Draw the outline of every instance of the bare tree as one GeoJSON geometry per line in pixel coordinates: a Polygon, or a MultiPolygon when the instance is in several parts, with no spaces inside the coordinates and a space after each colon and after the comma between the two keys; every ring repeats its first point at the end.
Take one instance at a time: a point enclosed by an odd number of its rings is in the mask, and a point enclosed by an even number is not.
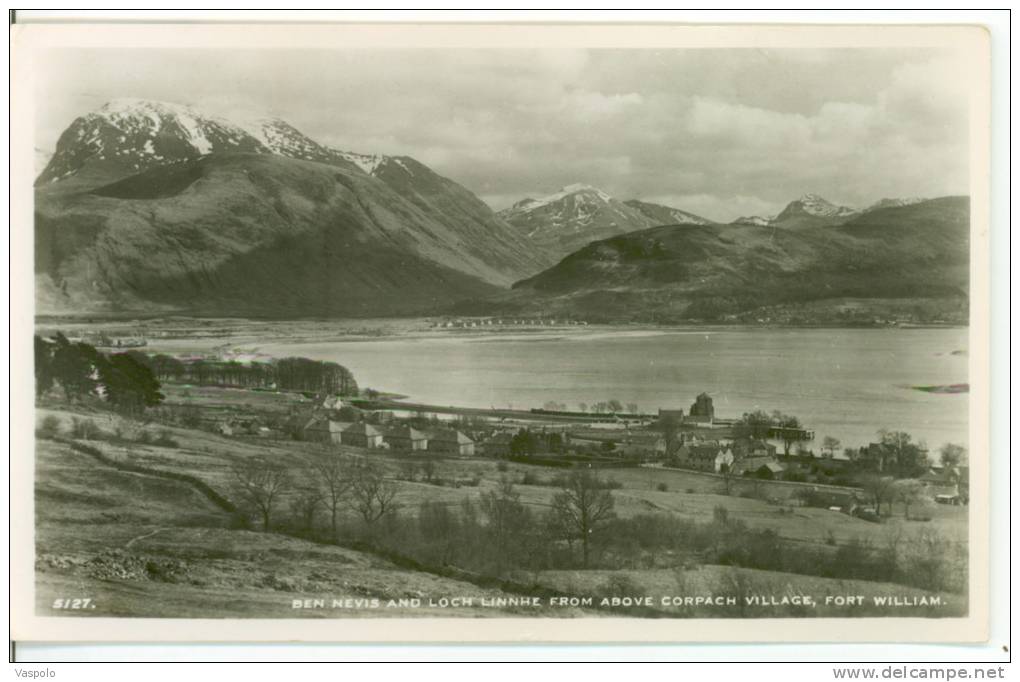
{"type": "Polygon", "coordinates": [[[351,480],[351,494],[349,502],[352,507],[364,520],[368,524],[374,523],[397,508],[395,500],[397,488],[393,482],[385,478],[381,469],[377,465],[367,464],[361,464],[354,468],[351,480]]]}
{"type": "Polygon", "coordinates": [[[480,501],[480,511],[486,522],[486,532],[490,539],[494,554],[494,562],[497,573],[501,573],[507,569],[514,558],[520,558],[524,551],[528,532],[532,524],[531,514],[520,500],[520,494],[515,491],[512,480],[506,476],[502,476],[497,489],[483,494],[480,501]]]}
{"type": "Polygon", "coordinates": [[[822,445],[822,451],[830,459],[834,457],[837,450],[840,448],[841,444],[840,440],[831,436],[825,436],[822,445]]]}
{"type": "Polygon", "coordinates": [[[892,502],[895,490],[895,479],[891,476],[885,476],[872,474],[862,478],[862,486],[869,495],[874,499],[877,514],[881,515],[881,506],[883,502],[888,503],[890,515],[892,511],[892,502]]]}
{"type": "Polygon", "coordinates": [[[427,456],[421,463],[421,468],[423,480],[427,483],[431,484],[434,481],[436,472],[436,463],[433,457],[427,456]]]}
{"type": "Polygon", "coordinates": [[[552,502],[553,512],[562,528],[567,529],[570,534],[581,541],[583,565],[587,569],[590,558],[590,547],[592,536],[599,525],[612,517],[614,499],[610,491],[606,489],[599,477],[588,469],[576,470],[566,477],[561,485],[561,491],[554,496],[552,502]]]}
{"type": "Polygon", "coordinates": [[[263,531],[269,531],[273,508],[281,494],[291,484],[286,470],[280,465],[266,461],[260,458],[250,458],[232,469],[235,490],[242,500],[261,517],[263,531]]]}
{"type": "Polygon", "coordinates": [[[335,541],[338,534],[338,516],[352,485],[352,479],[350,467],[344,460],[335,455],[329,455],[317,463],[315,468],[318,476],[323,500],[330,514],[332,536],[335,541]]]}
{"type": "Polygon", "coordinates": [[[309,531],[314,530],[315,526],[316,517],[323,504],[324,499],[320,491],[314,488],[304,488],[291,498],[290,508],[294,516],[298,521],[300,529],[304,531],[309,531]]]}
{"type": "Polygon", "coordinates": [[[895,482],[893,491],[896,499],[902,503],[904,512],[904,518],[910,519],[910,507],[924,505],[929,498],[923,484],[919,481],[915,479],[902,479],[895,482]]]}

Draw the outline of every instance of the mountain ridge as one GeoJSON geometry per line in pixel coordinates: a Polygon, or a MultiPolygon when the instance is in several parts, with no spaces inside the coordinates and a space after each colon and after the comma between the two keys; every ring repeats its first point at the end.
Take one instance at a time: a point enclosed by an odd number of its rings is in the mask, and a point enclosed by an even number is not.
{"type": "Polygon", "coordinates": [[[311,314],[407,314],[438,309],[462,297],[491,292],[549,264],[471,192],[410,157],[374,156],[366,173],[366,155],[338,151],[315,142],[279,118],[238,124],[214,117],[204,117],[188,106],[120,99],[72,122],[36,184],[37,281],[44,309],[143,309],[154,304],[181,311],[200,309],[214,314],[257,310],[261,302],[274,315],[284,309],[311,314]],[[318,273],[328,288],[342,282],[350,300],[321,302],[294,252],[314,263],[322,261],[318,244],[328,255],[318,273]],[[275,256],[283,270],[268,276],[275,256]],[[259,285],[246,288],[243,273],[259,285]],[[307,245],[296,244],[294,236],[307,240],[307,245]],[[379,273],[365,268],[377,262],[379,273]]]}

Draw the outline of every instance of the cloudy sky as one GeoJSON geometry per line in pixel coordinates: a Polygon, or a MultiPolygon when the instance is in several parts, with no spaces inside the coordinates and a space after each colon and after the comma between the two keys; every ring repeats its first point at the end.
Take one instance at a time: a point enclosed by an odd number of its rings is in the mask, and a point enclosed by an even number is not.
{"type": "Polygon", "coordinates": [[[594,185],[621,199],[636,198],[665,203],[721,221],[752,214],[775,214],[790,200],[810,191],[847,205],[864,206],[884,197],[964,194],[968,192],[966,77],[953,53],[924,50],[563,50],[269,50],[248,52],[197,50],[82,50],[49,52],[38,83],[36,147],[49,151],[70,121],[116,97],[141,97],[183,103],[226,118],[279,115],[316,140],[347,150],[411,155],[469,188],[496,209],[578,182],[594,185]]]}

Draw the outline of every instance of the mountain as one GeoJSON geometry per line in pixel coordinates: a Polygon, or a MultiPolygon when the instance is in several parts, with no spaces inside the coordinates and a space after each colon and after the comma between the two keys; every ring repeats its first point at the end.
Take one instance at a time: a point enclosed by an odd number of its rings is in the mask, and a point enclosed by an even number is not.
{"type": "Polygon", "coordinates": [[[617,200],[601,190],[584,184],[574,184],[563,188],[557,192],[539,199],[527,198],[502,211],[498,215],[534,244],[536,249],[558,259],[592,241],[655,225],[655,221],[640,210],[617,200]]]}
{"type": "Polygon", "coordinates": [[[687,224],[706,225],[713,224],[713,222],[700,216],[675,208],[663,205],[635,200],[628,200],[623,203],[638,210],[650,219],[655,225],[678,224],[687,224]]]}
{"type": "Polygon", "coordinates": [[[74,121],[61,136],[54,154],[38,179],[36,193],[36,267],[39,311],[173,311],[197,314],[291,316],[370,316],[432,312],[463,298],[485,296],[548,265],[521,236],[469,191],[409,157],[371,156],[335,150],[313,141],[279,118],[240,124],[202,115],[183,105],[120,99],[74,121]]]}
{"type": "Polygon", "coordinates": [[[78,173],[89,164],[100,166],[107,177],[137,172],[156,166],[183,162],[210,153],[237,152],[271,153],[262,143],[237,125],[221,119],[203,115],[184,105],[135,99],[116,99],[96,111],[76,119],[59,137],[54,154],[36,181],[37,186],[65,179],[78,173]]]}
{"type": "Polygon", "coordinates": [[[761,227],[765,227],[770,225],[774,219],[773,217],[753,216],[741,216],[730,223],[734,225],[743,225],[761,227]]]}
{"type": "Polygon", "coordinates": [[[769,224],[773,226],[792,229],[808,228],[833,225],[842,223],[856,216],[859,212],[849,207],[836,205],[815,194],[807,194],[788,204],[769,224]]]}
{"type": "Polygon", "coordinates": [[[884,208],[892,208],[911,205],[925,201],[926,199],[918,197],[910,197],[906,198],[884,198],[861,211],[865,213],[884,208]]]}
{"type": "Polygon", "coordinates": [[[321,145],[305,135],[288,123],[278,118],[265,118],[241,122],[241,127],[249,134],[256,139],[271,153],[286,157],[329,164],[352,169],[361,166],[349,158],[349,154],[321,145]]]}
{"type": "Polygon", "coordinates": [[[739,224],[659,226],[595,242],[573,253],[552,268],[514,285],[513,295],[501,300],[505,305],[539,314],[569,315],[597,321],[761,320],[763,309],[779,306],[785,314],[830,315],[848,300],[861,301],[865,312],[872,305],[899,305],[916,319],[966,315],[969,274],[969,200],[965,197],[946,197],[904,206],[879,209],[854,217],[827,230],[762,230],[760,226],[739,224]]]}

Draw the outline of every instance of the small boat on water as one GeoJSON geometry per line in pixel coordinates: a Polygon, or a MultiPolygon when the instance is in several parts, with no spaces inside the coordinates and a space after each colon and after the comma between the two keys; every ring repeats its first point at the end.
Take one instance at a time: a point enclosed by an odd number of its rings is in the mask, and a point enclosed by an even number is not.
{"type": "Polygon", "coordinates": [[[969,392],[969,383],[958,383],[954,384],[910,386],[912,389],[929,393],[944,394],[956,394],[969,392]]]}

